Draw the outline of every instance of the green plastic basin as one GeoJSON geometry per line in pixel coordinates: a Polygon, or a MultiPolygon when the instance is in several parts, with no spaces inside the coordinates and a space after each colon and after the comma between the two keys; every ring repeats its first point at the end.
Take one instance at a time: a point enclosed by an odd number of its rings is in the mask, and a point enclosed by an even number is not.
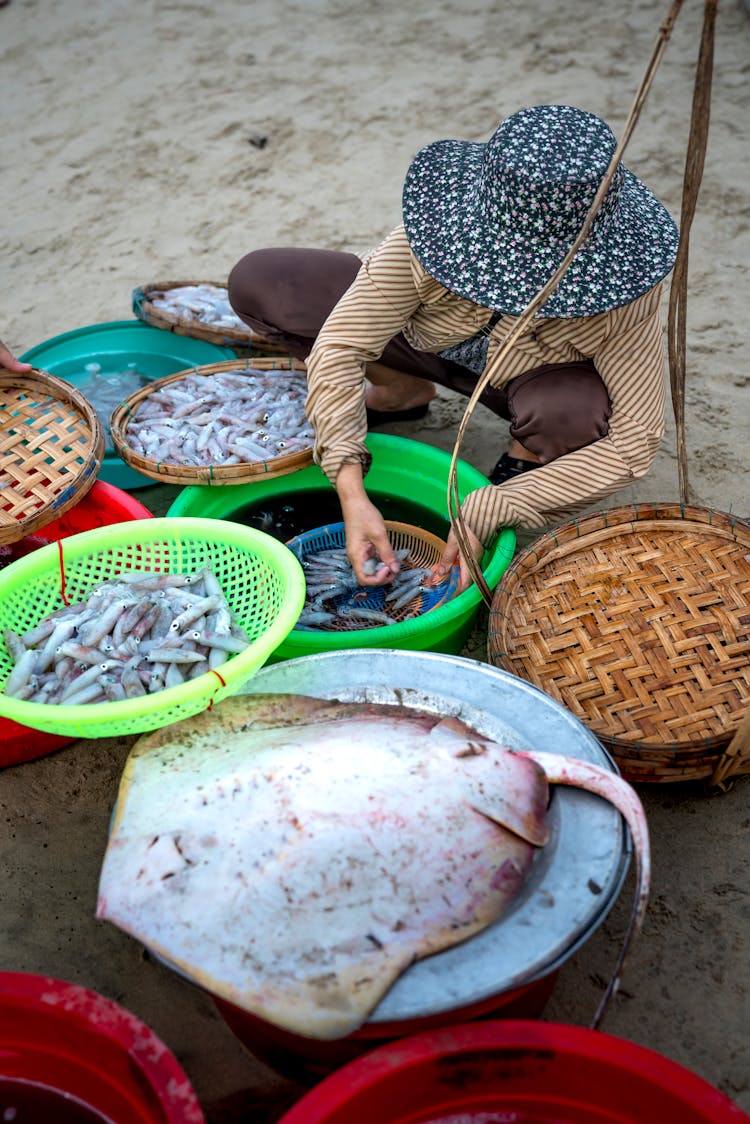
{"type": "MultiPolygon", "coordinates": [[[[459,654],[469,637],[481,603],[481,596],[476,586],[472,586],[449,602],[417,618],[386,626],[343,632],[293,629],[273,653],[268,663],[339,649],[371,647],[430,651],[459,654]]],[[[374,458],[366,483],[369,490],[407,499],[413,498],[446,521],[445,538],[449,527],[446,493],[451,457],[444,451],[414,440],[392,435],[368,434],[366,443],[374,458]]],[[[305,493],[333,492],[332,486],[317,466],[310,466],[288,476],[233,486],[190,486],[182,490],[167,512],[167,517],[188,516],[234,520],[235,515],[251,506],[281,497],[297,497],[305,493]]],[[[490,589],[495,587],[512,559],[516,543],[515,530],[503,527],[483,558],[482,569],[490,589]]],[[[457,468],[458,490],[461,501],[470,492],[490,483],[484,475],[466,462],[459,460],[457,468]]]]}
{"type": "MultiPolygon", "coordinates": [[[[132,362],[141,374],[151,379],[156,379],[190,367],[217,363],[236,358],[232,350],[203,340],[180,336],[134,319],[90,325],[54,337],[33,347],[21,356],[21,360],[78,386],[90,378],[84,367],[89,363],[99,363],[103,371],[123,370],[132,362]]],[[[110,446],[105,452],[98,478],[127,491],[154,485],[154,480],[125,464],[110,446]]]]}

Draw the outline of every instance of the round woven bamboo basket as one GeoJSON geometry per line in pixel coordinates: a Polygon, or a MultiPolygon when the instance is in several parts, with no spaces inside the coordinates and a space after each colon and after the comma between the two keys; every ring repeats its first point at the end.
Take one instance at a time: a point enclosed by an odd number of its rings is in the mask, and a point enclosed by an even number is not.
{"type": "Polygon", "coordinates": [[[209,375],[232,371],[256,370],[305,371],[305,363],[295,359],[277,356],[230,361],[190,368],[154,381],[131,395],[113,411],[110,426],[113,445],[119,456],[134,469],[160,482],[182,485],[226,485],[246,483],[259,478],[267,479],[292,473],[313,463],[312,448],[281,455],[266,460],[228,465],[185,465],[149,459],[134,450],[128,443],[128,425],[136,414],[139,406],[154,392],[194,374],[209,375]]]}
{"type": "Polygon", "coordinates": [[[279,348],[247,326],[243,327],[215,324],[201,321],[193,317],[174,315],[154,301],[155,294],[188,286],[207,285],[226,291],[228,286],[220,282],[201,280],[171,280],[154,282],[134,289],[132,293],[132,308],[135,315],[145,322],[159,328],[224,346],[237,347],[244,350],[248,348],[255,353],[272,353],[279,348]]]}
{"type": "MultiPolygon", "coordinates": [[[[581,719],[613,755],[626,779],[636,783],[696,780],[713,776],[750,703],[750,522],[722,512],[679,504],[643,504],[605,510],[564,524],[522,549],[495,589],[488,626],[488,661],[535,684],[581,719]]],[[[729,771],[746,772],[749,763],[737,754],[729,771]]]]}
{"type": "Polygon", "coordinates": [[[51,523],[80,501],[94,484],[104,453],[104,434],[93,405],[69,383],[36,368],[23,374],[13,373],[0,366],[0,543],[5,544],[18,541],[51,523]]]}

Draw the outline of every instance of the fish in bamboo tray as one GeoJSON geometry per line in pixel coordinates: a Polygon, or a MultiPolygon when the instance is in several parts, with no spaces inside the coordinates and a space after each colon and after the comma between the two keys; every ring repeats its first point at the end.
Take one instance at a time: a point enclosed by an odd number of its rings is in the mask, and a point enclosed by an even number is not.
{"type": "Polygon", "coordinates": [[[233,310],[229,302],[226,289],[209,283],[178,286],[164,290],[154,289],[149,292],[148,299],[155,307],[172,316],[218,326],[248,330],[246,325],[233,310]]]}
{"type": "Polygon", "coordinates": [[[305,410],[307,386],[304,372],[247,368],[208,374],[191,373],[152,391],[137,405],[127,424],[127,444],[135,453],[149,460],[185,466],[227,466],[266,460],[312,449],[314,437],[305,410]]]}

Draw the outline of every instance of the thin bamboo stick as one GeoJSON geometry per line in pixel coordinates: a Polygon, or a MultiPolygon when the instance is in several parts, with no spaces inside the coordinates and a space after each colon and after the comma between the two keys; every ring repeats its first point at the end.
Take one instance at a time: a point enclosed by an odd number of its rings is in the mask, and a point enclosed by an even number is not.
{"type": "Polygon", "coordinates": [[[686,320],[689,238],[702,177],[708,134],[712,80],[715,18],[718,0],[705,0],[703,28],[697,66],[684,177],[680,229],[680,240],[671,283],[667,332],[672,401],[676,427],[679,490],[682,503],[689,502],[688,471],[685,426],[686,330],[686,320]]]}
{"type": "Polygon", "coordinates": [[[612,180],[620,160],[634,129],[682,4],[682,0],[672,0],[667,15],[661,24],[644,76],[636,93],[620,139],[579,233],[560,266],[544,286],[528,304],[509,333],[502,347],[481,376],[469,400],[457,433],[449,471],[447,500],[450,522],[461,553],[486,605],[492,607],[492,595],[480,567],[469,545],[461,515],[456,471],[460,446],[473,411],[484,389],[530,321],[557,286],[581,245],[587,237],[599,208],[612,180]]]}

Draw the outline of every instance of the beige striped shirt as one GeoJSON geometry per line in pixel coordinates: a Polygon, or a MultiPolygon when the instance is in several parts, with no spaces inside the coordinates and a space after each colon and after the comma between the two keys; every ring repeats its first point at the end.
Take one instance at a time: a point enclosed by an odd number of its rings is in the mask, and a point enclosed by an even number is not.
{"type": "MultiPolygon", "coordinates": [[[[591,317],[534,320],[490,376],[490,384],[500,388],[525,371],[544,364],[592,359],[607,389],[612,407],[608,436],[501,485],[481,487],[466,498],[461,507],[463,519],[485,545],[501,524],[539,529],[569,517],[643,476],[651,465],[664,432],[665,370],[659,284],[630,304],[591,317]]],[[[314,457],[333,484],[343,463],[360,462],[366,474],[372,459],[366,447],[365,363],[377,361],[389,340],[401,330],[414,348],[430,352],[442,351],[474,334],[489,322],[492,312],[450,292],[429,276],[411,251],[403,226],[398,227],[364,259],[361,269],[324,324],[309,357],[307,412],[316,434],[314,457]]],[[[518,318],[503,315],[491,333],[486,371],[518,318]]]]}

